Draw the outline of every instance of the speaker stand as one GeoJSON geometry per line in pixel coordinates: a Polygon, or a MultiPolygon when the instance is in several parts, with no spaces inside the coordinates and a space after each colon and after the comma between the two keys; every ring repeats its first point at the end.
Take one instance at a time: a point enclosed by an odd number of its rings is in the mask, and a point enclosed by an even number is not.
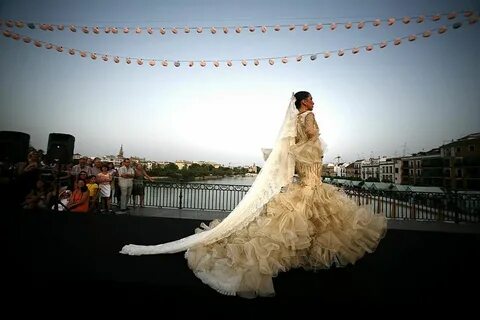
{"type": "Polygon", "coordinates": [[[59,205],[63,207],[63,212],[70,212],[70,210],[63,204],[59,198],[60,184],[59,173],[60,175],[60,166],[59,159],[53,159],[54,167],[53,171],[52,172],[54,176],[54,183],[56,190],[54,193],[54,212],[59,213],[59,205]]]}

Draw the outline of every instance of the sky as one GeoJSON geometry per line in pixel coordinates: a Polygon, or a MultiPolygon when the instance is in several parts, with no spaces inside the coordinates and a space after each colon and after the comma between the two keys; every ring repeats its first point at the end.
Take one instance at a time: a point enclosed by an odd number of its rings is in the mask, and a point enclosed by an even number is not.
{"type": "Polygon", "coordinates": [[[262,148],[272,147],[276,138],[292,93],[301,90],[310,91],[315,102],[314,112],[327,148],[324,160],[346,162],[378,156],[400,156],[431,149],[474,132],[480,132],[480,47],[479,41],[480,22],[469,26],[462,14],[450,21],[444,15],[436,22],[427,16],[469,10],[480,12],[480,3],[474,0],[452,1],[413,0],[317,1],[312,0],[258,1],[177,0],[173,1],[68,1],[0,0],[1,33],[6,30],[5,20],[70,25],[77,25],[77,33],[13,27],[11,32],[66,48],[62,53],[0,36],[0,131],[18,131],[30,134],[30,144],[35,148],[47,150],[49,133],[65,133],[75,136],[75,153],[91,156],[116,155],[122,144],[125,157],[137,156],[156,161],[212,161],[227,165],[263,165],[262,148]],[[447,25],[447,32],[441,35],[434,31],[428,39],[419,35],[415,41],[403,40],[400,45],[393,45],[392,40],[438,28],[447,25]],[[119,34],[81,32],[82,26],[119,27],[119,34]],[[384,19],[427,15],[423,23],[397,21],[389,27],[384,19]],[[68,48],[99,53],[96,60],[68,54],[68,48]],[[324,29],[303,31],[298,26],[291,32],[287,26],[322,23],[324,29]],[[356,27],[359,21],[372,21],[378,18],[383,21],[378,28],[367,22],[361,30],[356,27]],[[262,34],[259,26],[284,25],[277,33],[271,26],[262,34]],[[244,27],[240,33],[235,32],[236,26],[258,26],[253,33],[244,27]],[[141,35],[131,31],[138,26],[144,28],[141,35]],[[376,44],[389,40],[386,48],[380,49],[376,44]],[[450,26],[455,22],[463,22],[462,27],[455,29],[450,26]],[[364,50],[367,44],[374,44],[372,52],[364,50]],[[136,58],[144,58],[144,65],[138,66],[136,58]],[[216,26],[217,34],[209,33],[210,26],[216,26]],[[110,56],[107,63],[101,59],[102,53],[110,56]],[[113,56],[122,57],[119,64],[113,62],[113,56]],[[131,65],[125,63],[126,56],[134,59],[131,65]],[[348,21],[354,24],[348,31],[344,26],[348,21]],[[145,28],[150,26],[155,31],[150,36],[145,28]],[[351,53],[353,47],[361,47],[358,54],[351,53]],[[222,33],[223,25],[229,27],[229,34],[222,33]],[[339,49],[346,49],[342,58],[337,55],[339,49]],[[168,28],[165,36],[160,33],[160,27],[168,28]],[[335,30],[329,30],[332,22],[338,23],[335,30]],[[152,59],[157,61],[153,68],[147,63],[152,59]],[[215,60],[221,60],[219,68],[212,65],[215,60]],[[226,60],[233,60],[233,67],[226,66],[226,60]],[[309,59],[313,53],[320,53],[315,60],[309,59]],[[195,31],[198,26],[204,27],[202,34],[195,31]],[[256,67],[250,59],[256,59],[261,63],[256,67]],[[163,60],[169,61],[167,68],[160,65],[163,60]],[[209,61],[205,67],[200,66],[200,60],[209,61]],[[302,62],[294,61],[297,55],[302,55],[302,62]],[[191,33],[184,33],[184,26],[190,27],[191,33]],[[128,34],[123,33],[124,26],[131,28],[128,34]],[[323,52],[331,52],[330,58],[324,58],[323,52]],[[289,57],[287,63],[281,63],[281,57],[289,57]],[[240,65],[243,58],[248,60],[247,66],[240,65]],[[174,26],[179,30],[176,35],[170,31],[174,26]],[[181,61],[180,68],[173,65],[176,60],[181,61]],[[268,64],[268,58],[274,58],[274,65],[268,64]]]}

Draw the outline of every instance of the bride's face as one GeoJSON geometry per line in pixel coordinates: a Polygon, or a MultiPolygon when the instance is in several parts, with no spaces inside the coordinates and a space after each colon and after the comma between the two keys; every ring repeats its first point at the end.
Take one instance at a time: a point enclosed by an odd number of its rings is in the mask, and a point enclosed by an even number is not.
{"type": "Polygon", "coordinates": [[[312,96],[308,96],[310,97],[304,99],[303,102],[307,110],[311,111],[312,109],[313,111],[314,102],[312,96]]]}

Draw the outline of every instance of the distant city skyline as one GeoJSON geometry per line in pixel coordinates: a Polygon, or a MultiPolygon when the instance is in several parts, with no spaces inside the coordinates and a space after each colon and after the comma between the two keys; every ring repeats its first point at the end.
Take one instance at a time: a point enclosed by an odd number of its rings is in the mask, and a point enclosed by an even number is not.
{"type": "Polygon", "coordinates": [[[175,1],[64,1],[2,0],[0,4],[1,31],[10,30],[43,42],[42,47],[0,36],[0,130],[28,132],[33,147],[46,151],[49,133],[66,133],[75,136],[75,153],[90,155],[116,154],[123,143],[126,157],[137,156],[157,161],[193,160],[237,165],[264,164],[261,149],[273,146],[292,92],[303,90],[311,92],[315,103],[314,112],[326,145],[325,162],[334,162],[337,155],[344,161],[383,156],[391,157],[426,151],[480,130],[480,91],[477,84],[480,71],[479,23],[470,25],[462,14],[449,21],[444,14],[472,10],[478,15],[480,3],[474,0],[406,1],[385,0],[345,1],[244,1],[240,2],[179,0],[175,1]],[[8,19],[27,22],[75,25],[78,31],[47,31],[5,26],[8,19]],[[382,50],[375,44],[369,52],[365,46],[391,40],[418,33],[415,42],[404,38],[398,46],[391,42],[382,50]],[[130,26],[129,33],[105,34],[104,26],[130,26]],[[122,57],[118,64],[112,60],[116,56],[146,58],[142,66],[133,61],[129,66],[122,57]],[[401,18],[425,15],[424,23],[403,23],[401,18]],[[153,34],[133,32],[137,26],[154,26],[153,34]],[[101,32],[82,33],[82,26],[101,26],[101,32]],[[81,50],[99,53],[96,60],[78,55],[81,50]],[[188,67],[189,60],[206,60],[208,65],[188,67]],[[306,32],[299,26],[290,32],[288,25],[313,24],[306,32]],[[202,34],[193,29],[185,34],[183,27],[205,26],[202,34]],[[44,48],[47,43],[63,46],[64,52],[44,48]],[[213,60],[234,60],[231,68],[224,62],[215,68],[213,60]],[[247,66],[241,66],[241,59],[260,59],[258,67],[249,60],[247,66]],[[253,33],[246,28],[237,33],[234,26],[257,26],[253,33]],[[283,25],[280,32],[270,27],[263,33],[260,26],[283,25]],[[442,25],[448,26],[444,35],[435,31],[442,25]],[[312,54],[329,51],[331,56],[318,55],[312,61],[312,54]],[[374,27],[371,21],[382,18],[381,26],[374,27]],[[388,26],[386,18],[398,18],[392,26],[388,26]],[[433,21],[431,14],[442,14],[439,21],[433,21]],[[217,33],[212,35],[207,26],[216,26],[217,33]],[[272,66],[263,58],[276,57],[272,66]],[[432,30],[430,37],[422,37],[424,30],[432,30]],[[222,26],[231,26],[227,35],[223,33],[222,26]],[[358,29],[358,21],[366,21],[364,28],[358,29]],[[334,31],[330,30],[332,21],[339,23],[334,31]],[[452,28],[453,22],[462,22],[462,27],[452,28]],[[316,30],[315,24],[323,22],[321,31],[316,30]],[[102,54],[111,55],[106,63],[102,59],[102,54]],[[157,59],[155,67],[149,65],[150,59],[157,59]],[[164,36],[160,32],[160,27],[168,28],[164,36]],[[346,22],[354,22],[350,29],[345,28],[346,22]],[[167,67],[161,66],[164,59],[170,61],[167,67]],[[172,27],[178,28],[177,35],[170,32],[172,27]],[[174,66],[175,59],[182,61],[179,67],[174,66]],[[76,51],[73,56],[67,52],[73,47],[76,51]],[[297,55],[303,55],[301,63],[296,61],[297,55]],[[284,56],[290,57],[286,64],[281,61],[284,56]],[[359,46],[359,52],[354,54],[351,49],[359,46]],[[344,56],[338,56],[339,49],[344,49],[344,56]]]}

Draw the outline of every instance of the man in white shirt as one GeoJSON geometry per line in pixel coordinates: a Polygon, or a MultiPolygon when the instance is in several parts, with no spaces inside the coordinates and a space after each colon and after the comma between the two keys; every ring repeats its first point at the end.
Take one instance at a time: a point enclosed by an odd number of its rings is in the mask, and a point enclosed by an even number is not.
{"type": "Polygon", "coordinates": [[[133,187],[134,169],[130,167],[130,159],[126,158],[123,162],[123,166],[119,168],[118,172],[119,178],[119,184],[121,191],[120,212],[119,210],[119,214],[126,213],[127,203],[131,195],[133,187]]]}

